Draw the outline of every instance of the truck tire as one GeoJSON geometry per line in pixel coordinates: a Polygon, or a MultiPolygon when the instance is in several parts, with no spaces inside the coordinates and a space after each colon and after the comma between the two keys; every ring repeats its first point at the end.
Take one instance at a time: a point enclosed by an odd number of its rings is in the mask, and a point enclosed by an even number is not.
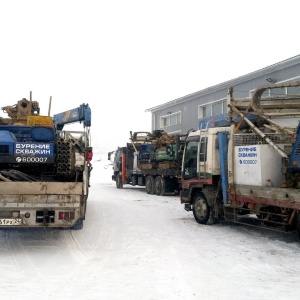
{"type": "Polygon", "coordinates": [[[146,177],[146,181],[145,186],[147,194],[154,194],[154,180],[153,176],[149,175],[146,177]]]}
{"type": "Polygon", "coordinates": [[[156,195],[160,196],[161,194],[162,187],[161,176],[156,176],[154,182],[154,191],[156,195]]]}
{"type": "Polygon", "coordinates": [[[84,224],[82,219],[81,219],[77,221],[72,228],[74,230],[79,230],[83,229],[83,224],[84,224]]]}
{"type": "Polygon", "coordinates": [[[210,208],[208,204],[204,194],[201,192],[197,192],[193,197],[193,214],[196,221],[200,224],[206,224],[209,219],[210,213],[210,208]]]}
{"type": "Polygon", "coordinates": [[[116,187],[119,189],[123,188],[122,177],[121,175],[116,175],[116,187]]]}
{"type": "Polygon", "coordinates": [[[131,176],[131,182],[132,186],[136,186],[138,183],[138,177],[136,175],[132,175],[134,176],[131,176]]]}
{"type": "Polygon", "coordinates": [[[165,178],[160,176],[157,176],[154,181],[154,188],[155,186],[154,190],[156,195],[160,196],[164,196],[165,194],[166,189],[165,187],[166,185],[165,178]]]}
{"type": "Polygon", "coordinates": [[[160,195],[163,196],[165,196],[166,190],[166,179],[163,177],[161,177],[161,191],[160,195]]]}

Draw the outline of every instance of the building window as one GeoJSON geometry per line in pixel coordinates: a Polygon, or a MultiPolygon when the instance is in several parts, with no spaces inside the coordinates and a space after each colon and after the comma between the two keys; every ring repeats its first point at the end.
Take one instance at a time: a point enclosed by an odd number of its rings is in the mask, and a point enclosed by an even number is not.
{"type": "Polygon", "coordinates": [[[281,96],[286,95],[288,94],[288,90],[285,86],[284,88],[278,88],[270,89],[266,89],[263,93],[261,97],[262,99],[264,98],[268,98],[276,96],[281,96]]]}
{"type": "Polygon", "coordinates": [[[287,94],[290,95],[299,95],[300,93],[300,88],[298,87],[288,87],[287,90],[287,94]]]}
{"type": "Polygon", "coordinates": [[[168,132],[168,135],[174,136],[172,135],[177,135],[181,134],[181,130],[177,130],[177,131],[168,132]]]}
{"type": "Polygon", "coordinates": [[[181,123],[181,112],[177,112],[177,113],[170,114],[162,117],[160,119],[160,127],[162,128],[179,124],[181,123]]]}
{"type": "Polygon", "coordinates": [[[198,117],[199,119],[216,115],[217,115],[228,112],[227,111],[227,102],[226,98],[224,101],[223,98],[220,102],[220,100],[215,102],[203,105],[198,106],[198,117]]]}
{"type": "Polygon", "coordinates": [[[212,105],[212,115],[216,115],[224,113],[223,112],[223,103],[221,102],[219,102],[212,105]]]}
{"type": "MultiPolygon", "coordinates": [[[[300,88],[298,87],[284,87],[282,88],[266,89],[263,93],[261,97],[261,98],[266,100],[267,99],[271,97],[291,95],[299,95],[300,91],[300,88]]],[[[299,77],[295,77],[295,78],[283,81],[277,83],[285,83],[291,81],[291,82],[299,79],[299,77]]],[[[254,89],[252,90],[250,90],[250,96],[252,96],[255,91],[254,89]]]]}

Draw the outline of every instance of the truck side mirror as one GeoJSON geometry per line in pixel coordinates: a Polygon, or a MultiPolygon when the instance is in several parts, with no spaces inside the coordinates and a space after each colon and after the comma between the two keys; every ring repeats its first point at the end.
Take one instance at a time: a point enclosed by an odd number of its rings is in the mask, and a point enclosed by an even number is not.
{"type": "Polygon", "coordinates": [[[110,151],[112,152],[108,152],[108,160],[111,161],[111,155],[112,155],[114,151],[110,151]]]}

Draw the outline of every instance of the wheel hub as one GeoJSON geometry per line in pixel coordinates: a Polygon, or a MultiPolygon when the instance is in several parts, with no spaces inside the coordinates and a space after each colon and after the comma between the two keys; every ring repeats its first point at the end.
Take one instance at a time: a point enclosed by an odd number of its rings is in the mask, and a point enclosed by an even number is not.
{"type": "Polygon", "coordinates": [[[200,218],[204,218],[206,216],[207,210],[207,206],[204,199],[202,199],[198,200],[195,204],[195,211],[198,217],[200,218]]]}

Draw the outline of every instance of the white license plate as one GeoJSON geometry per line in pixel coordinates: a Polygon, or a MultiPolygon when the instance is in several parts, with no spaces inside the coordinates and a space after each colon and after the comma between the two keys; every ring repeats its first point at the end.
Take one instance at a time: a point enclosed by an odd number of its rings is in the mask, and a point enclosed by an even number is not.
{"type": "Polygon", "coordinates": [[[7,226],[17,226],[22,224],[21,218],[7,219],[7,218],[5,219],[0,219],[0,227],[1,225],[4,226],[2,225],[7,226]]]}

